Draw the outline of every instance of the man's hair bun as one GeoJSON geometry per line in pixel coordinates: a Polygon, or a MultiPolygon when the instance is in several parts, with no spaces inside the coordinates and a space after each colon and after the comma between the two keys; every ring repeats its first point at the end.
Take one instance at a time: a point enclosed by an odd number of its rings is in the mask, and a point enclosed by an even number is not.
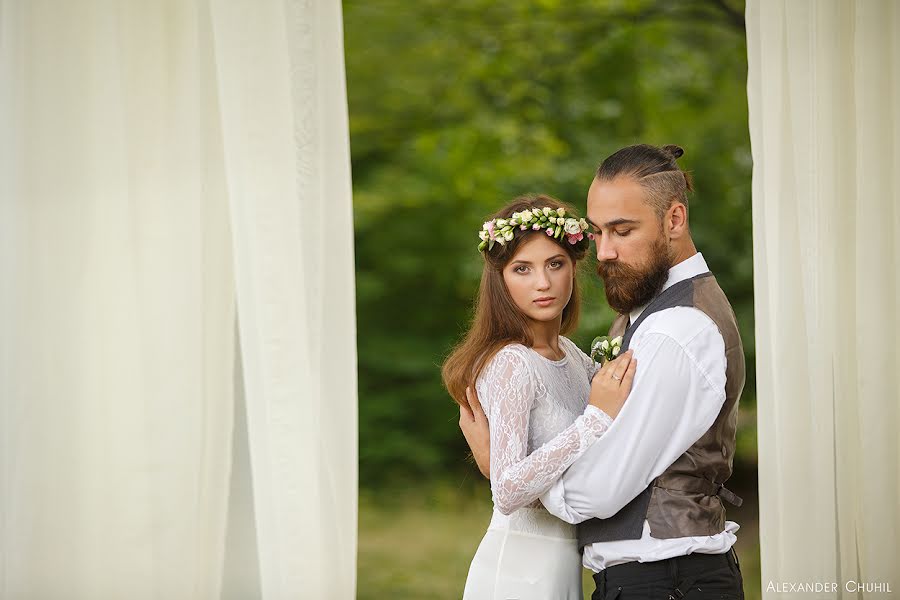
{"type": "Polygon", "coordinates": [[[680,146],[674,145],[666,145],[662,147],[662,150],[672,155],[674,159],[678,159],[684,154],[684,150],[680,146]]]}

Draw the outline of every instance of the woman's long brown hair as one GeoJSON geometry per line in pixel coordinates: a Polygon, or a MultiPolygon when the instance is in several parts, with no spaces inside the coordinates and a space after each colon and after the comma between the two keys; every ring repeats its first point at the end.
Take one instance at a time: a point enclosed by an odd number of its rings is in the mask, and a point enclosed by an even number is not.
{"type": "MultiPolygon", "coordinates": [[[[524,242],[535,235],[546,235],[543,230],[522,230],[515,232],[515,237],[504,245],[495,244],[493,249],[483,252],[484,265],[471,326],[460,343],[452,351],[442,366],[442,376],[445,387],[457,403],[468,407],[465,392],[467,386],[472,386],[484,367],[501,348],[510,343],[520,343],[531,348],[534,342],[528,322],[511,297],[504,281],[502,272],[524,242]]],[[[515,199],[488,219],[510,217],[513,213],[536,207],[564,208],[574,215],[574,210],[568,205],[546,195],[528,195],[515,199]]],[[[573,283],[572,295],[562,314],[560,333],[567,333],[577,326],[580,310],[580,297],[577,279],[573,283]]],[[[563,240],[555,240],[566,252],[575,264],[584,257],[588,244],[579,244],[574,246],[563,240]]]]}

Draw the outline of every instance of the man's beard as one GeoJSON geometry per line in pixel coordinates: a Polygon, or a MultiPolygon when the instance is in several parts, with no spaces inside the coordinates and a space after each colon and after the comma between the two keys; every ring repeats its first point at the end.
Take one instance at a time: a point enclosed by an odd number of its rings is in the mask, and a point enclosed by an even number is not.
{"type": "Polygon", "coordinates": [[[649,261],[646,266],[635,268],[620,262],[601,262],[597,268],[598,275],[603,279],[606,297],[611,308],[622,314],[626,314],[650,301],[662,290],[673,262],[672,253],[661,236],[652,246],[649,261]]]}

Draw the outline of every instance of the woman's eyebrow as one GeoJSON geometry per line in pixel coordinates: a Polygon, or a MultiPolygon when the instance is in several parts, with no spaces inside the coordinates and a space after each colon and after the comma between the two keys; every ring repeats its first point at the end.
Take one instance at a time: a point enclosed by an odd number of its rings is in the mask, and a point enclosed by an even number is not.
{"type": "MultiPolygon", "coordinates": [[[[518,264],[531,265],[533,262],[521,259],[517,259],[510,262],[510,264],[518,264]]],[[[565,255],[561,253],[553,256],[546,259],[544,262],[548,262],[556,259],[565,258],[565,255]]]]}

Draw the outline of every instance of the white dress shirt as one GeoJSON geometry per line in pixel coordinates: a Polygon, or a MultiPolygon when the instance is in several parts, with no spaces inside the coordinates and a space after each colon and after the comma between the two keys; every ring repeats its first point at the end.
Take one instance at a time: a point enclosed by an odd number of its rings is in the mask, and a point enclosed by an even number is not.
{"type": "MultiPolygon", "coordinates": [[[[592,517],[607,518],[615,514],[641,492],[704,434],[714,422],[725,400],[726,362],[724,341],[716,325],[703,311],[690,307],[673,307],[653,313],[640,323],[629,344],[638,365],[632,389],[623,407],[607,432],[573,463],[540,499],[548,511],[570,523],[579,523],[592,517]]],[[[727,520],[723,531],[715,535],[662,539],[652,538],[646,519],[640,539],[595,543],[584,548],[583,565],[596,572],[614,565],[633,561],[646,562],[695,553],[720,554],[728,551],[736,540],[737,524],[727,520]]],[[[709,270],[702,254],[698,253],[671,268],[663,289],[709,270]]],[[[630,322],[635,322],[646,306],[631,311],[630,322]]],[[[590,404],[585,411],[600,411],[590,404]]]]}

